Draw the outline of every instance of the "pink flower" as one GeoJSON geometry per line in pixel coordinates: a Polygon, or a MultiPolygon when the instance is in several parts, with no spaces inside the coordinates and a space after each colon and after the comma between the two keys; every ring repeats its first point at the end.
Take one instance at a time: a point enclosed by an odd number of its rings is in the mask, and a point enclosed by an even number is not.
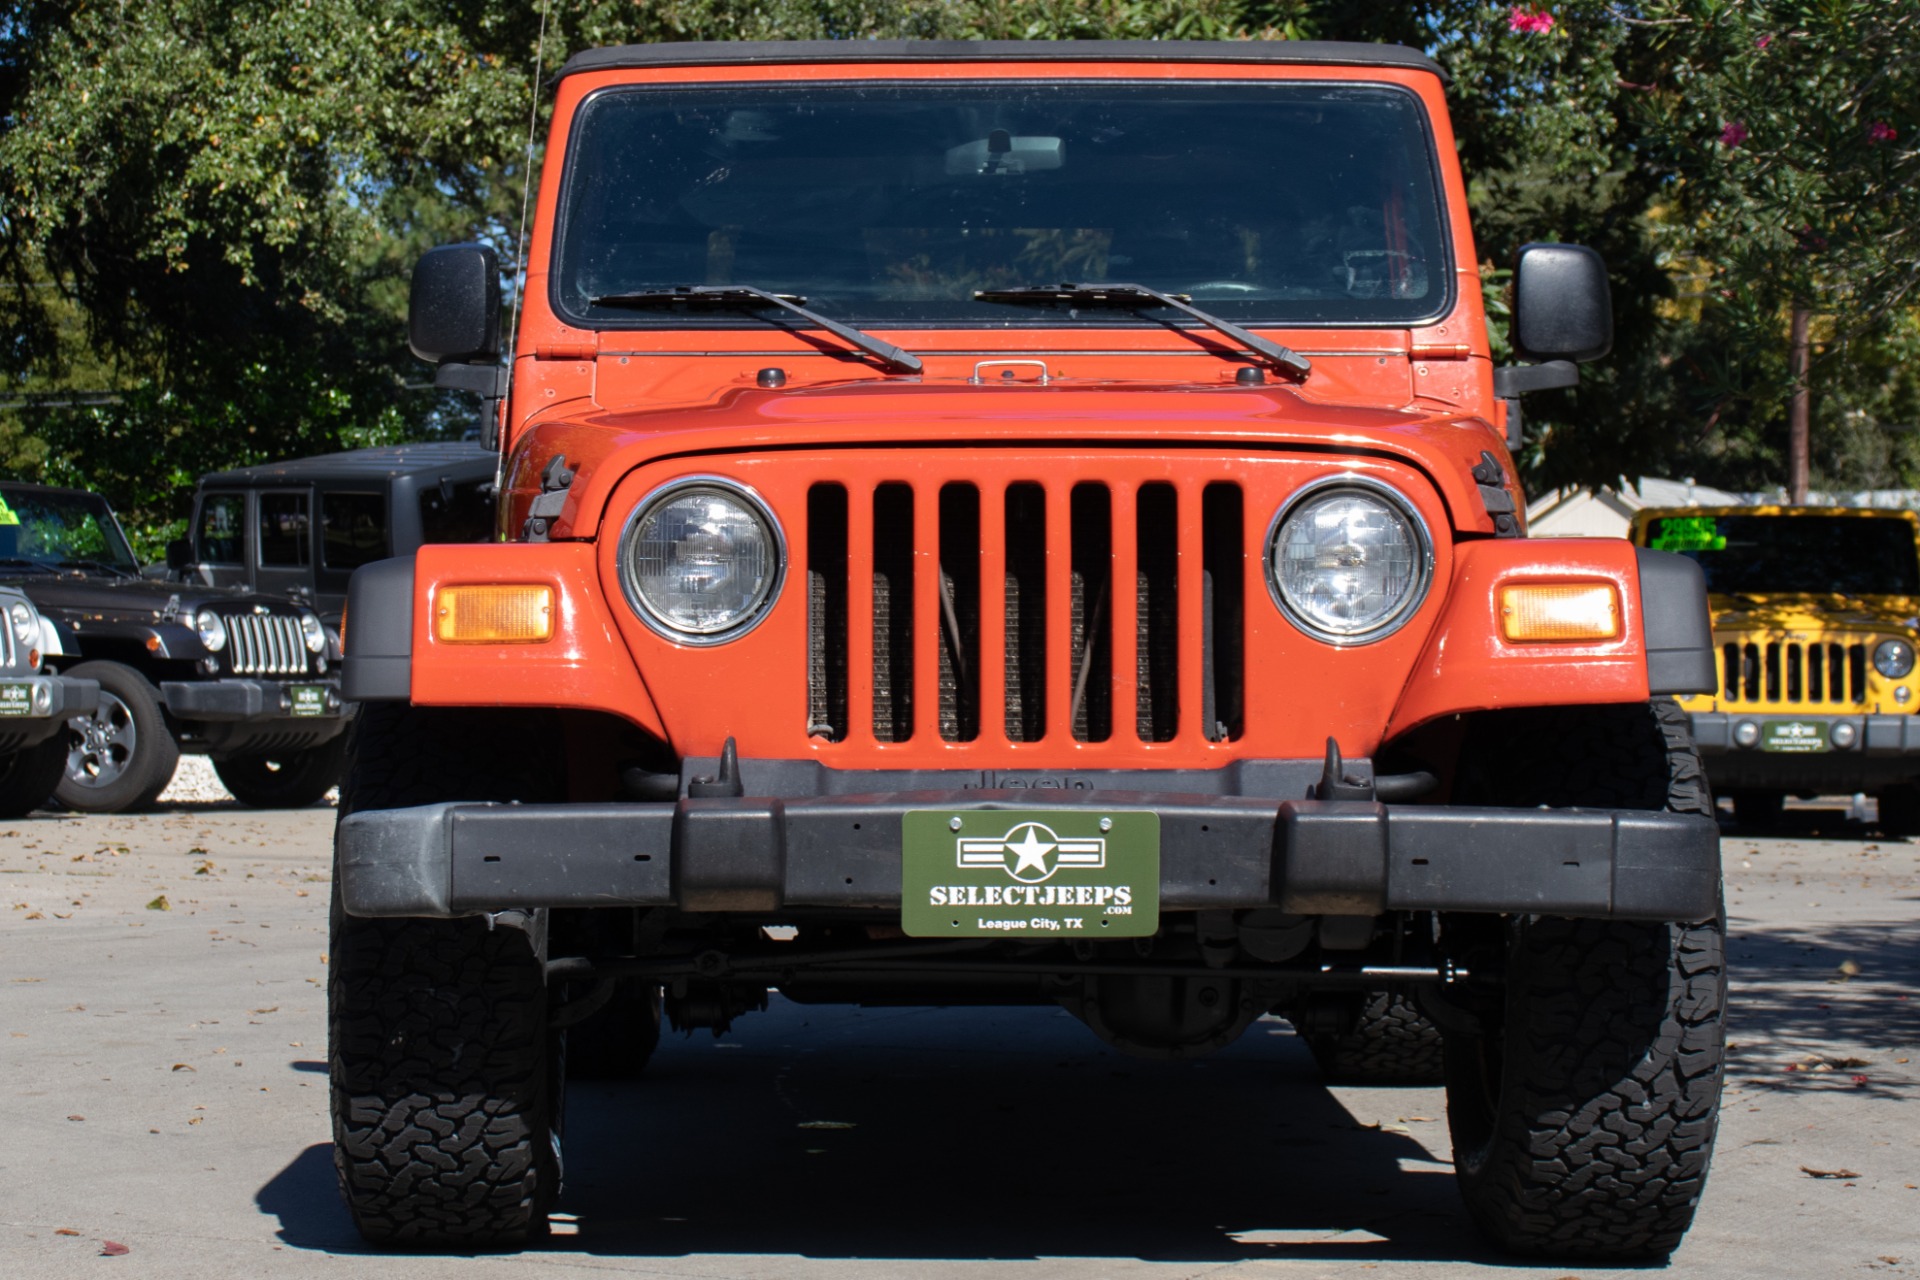
{"type": "Polygon", "coordinates": [[[1532,8],[1528,6],[1516,4],[1510,10],[1509,21],[1510,31],[1522,33],[1545,33],[1551,30],[1555,24],[1555,20],[1550,13],[1532,8]]]}
{"type": "Polygon", "coordinates": [[[1875,143],[1894,141],[1898,136],[1898,130],[1885,121],[1874,121],[1867,130],[1869,140],[1875,143]]]}
{"type": "Polygon", "coordinates": [[[1749,129],[1739,120],[1726,123],[1721,133],[1719,140],[1722,145],[1731,149],[1739,146],[1750,137],[1749,129]]]}
{"type": "Polygon", "coordinates": [[[1774,39],[1774,35],[1770,33],[1761,36],[1756,40],[1755,45],[1756,49],[1763,51],[1767,49],[1774,39]]]}

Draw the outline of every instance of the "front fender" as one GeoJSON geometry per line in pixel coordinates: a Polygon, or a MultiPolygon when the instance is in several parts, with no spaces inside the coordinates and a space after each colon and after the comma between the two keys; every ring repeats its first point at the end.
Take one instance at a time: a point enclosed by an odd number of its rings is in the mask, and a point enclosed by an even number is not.
{"type": "Polygon", "coordinates": [[[589,543],[429,544],[410,557],[378,562],[356,571],[350,587],[346,618],[344,687],[347,698],[404,700],[418,706],[517,706],[592,710],[615,714],[659,738],[665,735],[655,703],[611,619],[595,568],[595,548],[589,543]],[[447,644],[433,638],[435,593],[449,586],[539,583],[554,589],[556,614],[553,638],[541,643],[447,644]]]}
{"type": "Polygon", "coordinates": [[[1697,567],[1683,558],[1640,551],[1624,540],[1566,538],[1473,541],[1456,546],[1454,576],[1446,606],[1409,678],[1390,721],[1389,738],[1444,716],[1499,708],[1641,702],[1655,693],[1677,693],[1711,688],[1715,677],[1704,587],[1697,567]],[[1621,607],[1620,634],[1613,640],[1515,643],[1503,637],[1499,598],[1500,588],[1520,584],[1605,582],[1615,586],[1621,607]]]}

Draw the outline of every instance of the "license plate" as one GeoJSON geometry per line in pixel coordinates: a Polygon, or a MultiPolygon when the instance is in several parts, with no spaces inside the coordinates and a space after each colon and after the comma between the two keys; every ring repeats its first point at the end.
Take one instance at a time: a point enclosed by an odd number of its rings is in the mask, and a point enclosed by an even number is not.
{"type": "Polygon", "coordinates": [[[32,686],[27,684],[0,683],[0,717],[23,717],[31,714],[31,704],[32,686]]]}
{"type": "Polygon", "coordinates": [[[1116,938],[1150,936],[1157,930],[1159,909],[1160,825],[1157,813],[1084,810],[915,810],[903,815],[902,928],[914,937],[1116,938]]]}
{"type": "Polygon", "coordinates": [[[296,717],[307,717],[320,716],[326,714],[326,689],[322,686],[292,686],[289,691],[291,702],[291,714],[296,717]]]}
{"type": "Polygon", "coordinates": [[[1815,753],[1829,751],[1828,726],[1821,722],[1776,721],[1765,724],[1760,747],[1765,751],[1791,753],[1815,753]]]}

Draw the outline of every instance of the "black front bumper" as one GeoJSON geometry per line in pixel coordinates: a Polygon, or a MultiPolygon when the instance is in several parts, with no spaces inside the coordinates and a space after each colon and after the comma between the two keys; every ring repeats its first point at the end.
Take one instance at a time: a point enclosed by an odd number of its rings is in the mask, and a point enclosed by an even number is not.
{"type": "Polygon", "coordinates": [[[58,675],[34,675],[30,676],[0,676],[0,685],[7,686],[12,696],[0,701],[6,708],[0,712],[0,750],[9,752],[42,742],[63,727],[68,717],[94,713],[98,709],[100,687],[97,681],[58,675]]]}
{"type": "Polygon", "coordinates": [[[1817,712],[1748,714],[1698,711],[1689,716],[1692,733],[1710,781],[1717,791],[1757,789],[1820,793],[1850,793],[1920,780],[1920,715],[1817,712]],[[1802,752],[1764,750],[1758,743],[1770,724],[1786,722],[1818,724],[1828,748],[1802,752]],[[1740,743],[1741,726],[1751,726],[1752,744],[1740,743]],[[1848,739],[1843,746],[1835,740],[1835,730],[1845,725],[1848,739]]]}
{"type": "Polygon", "coordinates": [[[1718,825],[1703,816],[1624,810],[1503,809],[1111,791],[1060,801],[1037,800],[1035,791],[970,789],[788,798],[693,798],[656,802],[537,805],[454,803],[352,813],[338,830],[340,891],[346,911],[357,916],[459,916],[512,908],[673,906],[692,912],[776,913],[789,907],[898,912],[901,900],[902,815],[911,810],[1151,811],[1160,815],[1162,911],[1275,908],[1302,914],[1374,915],[1386,911],[1522,912],[1600,918],[1687,920],[1711,917],[1718,909],[1720,872],[1718,825]]]}
{"type": "Polygon", "coordinates": [[[163,702],[176,718],[198,721],[248,721],[281,720],[317,724],[340,721],[345,713],[338,680],[322,678],[278,681],[242,678],[226,678],[206,681],[165,681],[159,687],[163,702]],[[297,715],[292,690],[297,687],[316,687],[322,690],[321,710],[316,713],[297,715]]]}

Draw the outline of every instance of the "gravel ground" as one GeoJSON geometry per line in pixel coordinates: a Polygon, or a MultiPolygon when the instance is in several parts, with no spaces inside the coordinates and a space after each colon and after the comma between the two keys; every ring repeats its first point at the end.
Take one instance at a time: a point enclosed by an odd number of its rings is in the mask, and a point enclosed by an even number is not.
{"type": "Polygon", "coordinates": [[[498,1257],[372,1254],[359,1243],[334,1188],[326,1111],[325,994],[329,808],[272,813],[199,800],[140,817],[45,815],[0,826],[0,1277],[371,1277],[422,1280],[617,1275],[725,1280],[1061,1280],[1393,1277],[1399,1280],[1599,1280],[1662,1274],[1693,1280],[1920,1276],[1920,1157],[1913,1119],[1920,1101],[1920,842],[1886,840],[1842,809],[1791,812],[1781,832],[1725,840],[1732,979],[1729,1085],[1713,1175],[1692,1234],[1667,1268],[1526,1267],[1488,1253],[1469,1232],[1452,1185],[1444,1101],[1438,1089],[1325,1088],[1286,1024],[1267,1021],[1217,1057],[1189,1064],[1119,1057],[1059,1010],[810,1008],[777,999],[722,1038],[667,1036],[642,1082],[570,1088],[565,1192],[548,1245],[498,1257]]]}
{"type": "MultiPolygon", "coordinates": [[[[162,806],[188,804],[221,804],[238,807],[231,795],[221,784],[209,759],[199,755],[186,755],[181,757],[172,781],[157,801],[162,806]]],[[[337,789],[329,792],[325,800],[329,805],[337,802],[337,789]]]]}

